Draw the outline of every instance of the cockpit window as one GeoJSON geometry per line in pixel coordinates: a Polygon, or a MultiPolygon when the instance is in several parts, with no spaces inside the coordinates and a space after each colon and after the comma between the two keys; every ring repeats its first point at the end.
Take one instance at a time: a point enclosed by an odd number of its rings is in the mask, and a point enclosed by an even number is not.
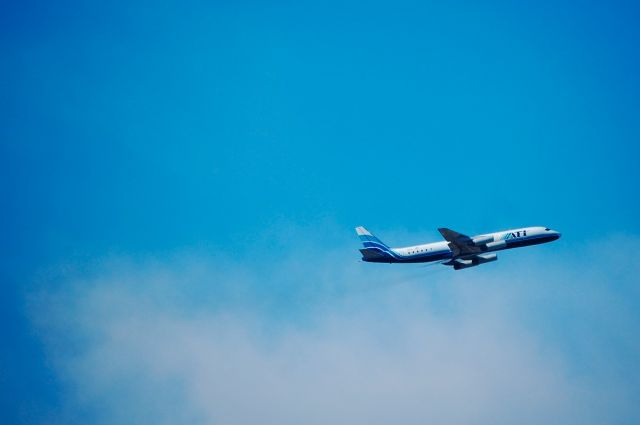
{"type": "Polygon", "coordinates": [[[545,228],[545,231],[549,231],[552,229],[548,228],[545,228]]]}

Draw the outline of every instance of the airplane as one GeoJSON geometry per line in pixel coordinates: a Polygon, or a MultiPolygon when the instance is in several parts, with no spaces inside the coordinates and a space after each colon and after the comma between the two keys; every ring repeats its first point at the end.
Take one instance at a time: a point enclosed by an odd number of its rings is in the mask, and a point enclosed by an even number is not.
{"type": "Polygon", "coordinates": [[[530,227],[479,235],[471,237],[446,228],[438,228],[445,241],[392,249],[364,228],[360,226],[355,229],[365,249],[359,249],[362,254],[362,261],[380,263],[415,263],[438,262],[447,266],[453,266],[454,270],[464,269],[495,261],[497,257],[496,251],[533,245],[555,241],[560,238],[561,233],[546,227],[530,227]]]}

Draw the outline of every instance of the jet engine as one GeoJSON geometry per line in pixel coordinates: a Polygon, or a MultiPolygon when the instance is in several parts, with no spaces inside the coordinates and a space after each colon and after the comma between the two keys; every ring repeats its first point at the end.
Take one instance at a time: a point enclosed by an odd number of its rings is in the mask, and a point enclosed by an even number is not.
{"type": "Polygon", "coordinates": [[[458,270],[477,266],[485,263],[492,262],[497,260],[497,254],[487,253],[485,254],[479,254],[473,257],[468,259],[464,259],[460,258],[454,260],[453,264],[454,270],[458,270]]]}
{"type": "Polygon", "coordinates": [[[475,257],[474,260],[478,260],[477,261],[478,264],[482,264],[494,261],[498,260],[497,259],[497,254],[493,253],[489,254],[480,254],[475,257]]]}
{"type": "Polygon", "coordinates": [[[473,238],[472,241],[473,245],[478,246],[484,245],[490,243],[494,241],[494,237],[489,235],[487,236],[481,236],[473,238]]]}
{"type": "Polygon", "coordinates": [[[505,248],[507,244],[506,241],[502,240],[500,241],[498,241],[487,243],[486,246],[489,250],[495,250],[505,248]]]}
{"type": "Polygon", "coordinates": [[[456,259],[453,263],[454,270],[458,270],[476,266],[478,265],[478,263],[474,264],[475,263],[471,260],[460,259],[456,259]]]}

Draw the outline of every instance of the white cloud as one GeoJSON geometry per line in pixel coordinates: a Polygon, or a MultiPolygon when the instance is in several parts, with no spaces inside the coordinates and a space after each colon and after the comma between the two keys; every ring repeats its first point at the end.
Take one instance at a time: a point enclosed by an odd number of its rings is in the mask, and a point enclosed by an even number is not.
{"type": "MultiPolygon", "coordinates": [[[[601,339],[561,343],[547,321],[531,312],[551,299],[541,293],[555,287],[557,298],[576,301],[575,287],[582,284],[587,297],[604,290],[596,273],[593,280],[576,272],[577,263],[567,264],[560,258],[544,269],[514,258],[513,267],[487,267],[457,273],[445,270],[368,265],[343,260],[351,251],[322,254],[309,250],[302,258],[299,252],[272,266],[244,267],[229,260],[191,254],[163,261],[113,262],[94,266],[91,274],[65,280],[56,290],[47,285],[33,300],[31,313],[46,342],[53,363],[63,383],[65,410],[59,419],[65,423],[87,419],[100,423],[311,424],[405,424],[610,423],[639,415],[630,403],[638,383],[637,374],[618,383],[610,370],[591,374],[574,367],[572,348],[587,347],[597,353],[581,361],[592,362],[608,350],[598,349],[601,339]]],[[[637,337],[623,331],[624,353],[639,354],[637,337]]],[[[588,299],[587,313],[605,308],[598,300],[588,299]]],[[[603,305],[619,305],[614,291],[603,305]]],[[[619,279],[634,281],[635,275],[620,274],[619,279]]],[[[617,324],[618,316],[602,320],[617,324]]],[[[622,316],[638,321],[626,310],[622,316]]],[[[600,363],[588,365],[600,371],[600,363]]],[[[630,272],[638,272],[637,261],[630,272]]]]}

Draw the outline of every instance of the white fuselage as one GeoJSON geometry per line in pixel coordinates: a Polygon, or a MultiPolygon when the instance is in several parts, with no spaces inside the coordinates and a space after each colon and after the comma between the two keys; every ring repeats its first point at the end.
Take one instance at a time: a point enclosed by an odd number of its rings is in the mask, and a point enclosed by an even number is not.
{"type": "MultiPolygon", "coordinates": [[[[483,244],[485,252],[491,252],[501,250],[550,242],[559,238],[561,233],[544,227],[526,227],[473,236],[472,240],[490,240],[491,242],[483,244]]],[[[389,252],[395,261],[390,262],[426,262],[435,261],[453,258],[453,252],[450,247],[449,242],[444,241],[404,247],[390,248],[389,252]]]]}

